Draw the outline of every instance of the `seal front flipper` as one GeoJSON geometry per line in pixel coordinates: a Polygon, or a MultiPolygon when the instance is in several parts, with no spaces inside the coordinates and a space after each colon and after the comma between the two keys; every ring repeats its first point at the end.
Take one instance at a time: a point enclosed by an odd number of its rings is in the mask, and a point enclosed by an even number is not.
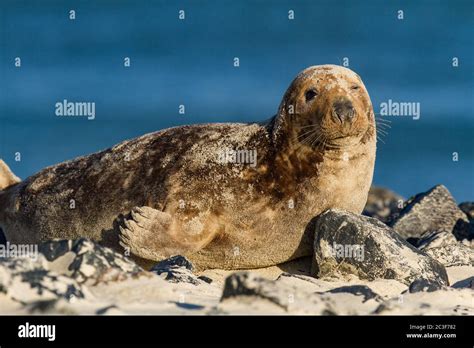
{"type": "Polygon", "coordinates": [[[146,259],[158,261],[167,257],[167,247],[171,241],[168,235],[172,220],[172,218],[170,214],[145,206],[143,207],[136,207],[132,209],[129,218],[124,218],[122,225],[119,225],[119,233],[120,245],[127,251],[129,251],[135,255],[146,259]]]}
{"type": "Polygon", "coordinates": [[[198,251],[211,239],[213,234],[196,234],[191,232],[183,222],[168,213],[146,206],[133,208],[128,217],[123,219],[122,223],[119,226],[119,235],[120,245],[128,251],[135,255],[148,260],[159,261],[174,255],[184,255],[198,251]]]}
{"type": "Polygon", "coordinates": [[[8,166],[4,161],[0,159],[0,190],[3,190],[21,181],[17,176],[13,174],[13,173],[8,166]]]}

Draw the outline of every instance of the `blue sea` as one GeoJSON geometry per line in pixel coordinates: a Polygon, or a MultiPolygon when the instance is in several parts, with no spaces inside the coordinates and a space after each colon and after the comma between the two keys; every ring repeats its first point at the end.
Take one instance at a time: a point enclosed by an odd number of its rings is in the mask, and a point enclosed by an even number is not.
{"type": "Polygon", "coordinates": [[[391,127],[378,144],[374,183],[390,188],[406,197],[426,190],[439,183],[445,184],[458,201],[474,200],[474,59],[474,1],[447,1],[312,1],[298,0],[276,1],[197,1],[1,1],[0,8],[0,155],[22,179],[46,166],[109,147],[123,140],[171,126],[207,122],[259,121],[274,115],[284,92],[295,75],[309,65],[348,63],[362,78],[371,96],[375,111],[380,114],[380,104],[389,100],[420,103],[420,118],[388,116],[391,127]],[[64,100],[96,102],[96,119],[56,117],[55,104],[64,100]],[[124,67],[124,57],[130,57],[130,67],[124,67]],[[234,67],[234,57],[239,57],[240,67],[234,67]],[[178,113],[180,104],[185,105],[185,114],[178,113]],[[180,9],[184,11],[185,20],[178,19],[180,9]],[[16,57],[21,58],[21,67],[15,67],[16,57]],[[289,11],[294,11],[294,20],[288,19],[289,11]],[[75,10],[75,19],[70,19],[71,10],[75,10]]]}

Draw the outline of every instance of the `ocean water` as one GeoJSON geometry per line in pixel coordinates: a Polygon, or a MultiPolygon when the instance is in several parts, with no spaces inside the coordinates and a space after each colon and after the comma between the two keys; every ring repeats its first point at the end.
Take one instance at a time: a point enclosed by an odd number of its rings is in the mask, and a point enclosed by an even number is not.
{"type": "Polygon", "coordinates": [[[171,126],[201,122],[258,121],[274,115],[283,94],[294,76],[307,66],[322,64],[342,64],[348,60],[349,66],[361,76],[370,94],[376,114],[381,112],[380,104],[389,100],[420,103],[420,118],[388,116],[391,127],[378,144],[374,183],[388,187],[407,197],[441,183],[447,186],[458,201],[474,200],[474,66],[474,1],[304,1],[118,1],[3,1],[0,5],[0,155],[20,177],[24,178],[49,165],[106,148],[123,140],[171,126]],[[56,117],[55,104],[64,100],[96,102],[96,119],[56,117]],[[124,57],[131,57],[131,67],[124,67],[124,57]],[[180,104],[186,105],[184,116],[177,111],[180,104]],[[15,57],[21,57],[21,68],[15,67],[15,57]],[[178,19],[179,10],[185,10],[185,20],[178,19]],[[75,10],[76,18],[70,21],[69,10],[75,10]],[[289,10],[294,10],[294,20],[287,19],[289,10]],[[235,56],[240,59],[240,67],[233,66],[235,56]],[[458,58],[458,67],[453,67],[453,57],[458,58]],[[399,9],[403,11],[403,19],[397,19],[399,9]]]}

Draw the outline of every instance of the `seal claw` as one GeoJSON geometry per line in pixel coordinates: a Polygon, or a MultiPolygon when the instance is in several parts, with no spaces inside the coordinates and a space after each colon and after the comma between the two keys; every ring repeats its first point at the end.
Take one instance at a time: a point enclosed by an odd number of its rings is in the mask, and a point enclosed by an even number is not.
{"type": "MultiPolygon", "coordinates": [[[[147,259],[159,261],[169,256],[170,252],[169,247],[171,237],[168,230],[172,220],[170,214],[156,210],[150,207],[134,207],[131,211],[129,217],[123,219],[123,225],[119,225],[119,242],[121,246],[137,256],[147,259]]],[[[170,245],[176,245],[176,242],[170,245]]]]}

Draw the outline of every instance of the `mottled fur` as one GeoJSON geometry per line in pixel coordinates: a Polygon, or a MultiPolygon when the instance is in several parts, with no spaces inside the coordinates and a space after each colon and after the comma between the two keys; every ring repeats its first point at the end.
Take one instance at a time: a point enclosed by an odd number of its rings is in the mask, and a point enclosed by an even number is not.
{"type": "Polygon", "coordinates": [[[268,122],[260,124],[204,124],[167,129],[124,142],[106,150],[46,168],[37,174],[0,192],[0,225],[9,241],[16,243],[28,243],[57,238],[88,237],[120,250],[119,243],[144,259],[159,260],[174,254],[185,254],[200,268],[222,268],[231,269],[269,266],[311,254],[311,228],[313,218],[329,208],[339,208],[360,214],[363,209],[371,183],[375,158],[375,121],[369,97],[359,77],[351,71],[341,67],[327,65],[307,68],[293,81],[285,95],[276,116],[268,122]],[[351,125],[337,124],[332,113],[332,101],[341,96],[349,98],[354,105],[356,117],[351,125]],[[253,168],[247,164],[219,163],[219,153],[226,148],[234,150],[257,150],[257,166],[253,168]],[[305,92],[313,87],[319,95],[311,102],[305,101],[305,92]],[[303,141],[304,131],[314,130],[313,143],[303,141]]]}

